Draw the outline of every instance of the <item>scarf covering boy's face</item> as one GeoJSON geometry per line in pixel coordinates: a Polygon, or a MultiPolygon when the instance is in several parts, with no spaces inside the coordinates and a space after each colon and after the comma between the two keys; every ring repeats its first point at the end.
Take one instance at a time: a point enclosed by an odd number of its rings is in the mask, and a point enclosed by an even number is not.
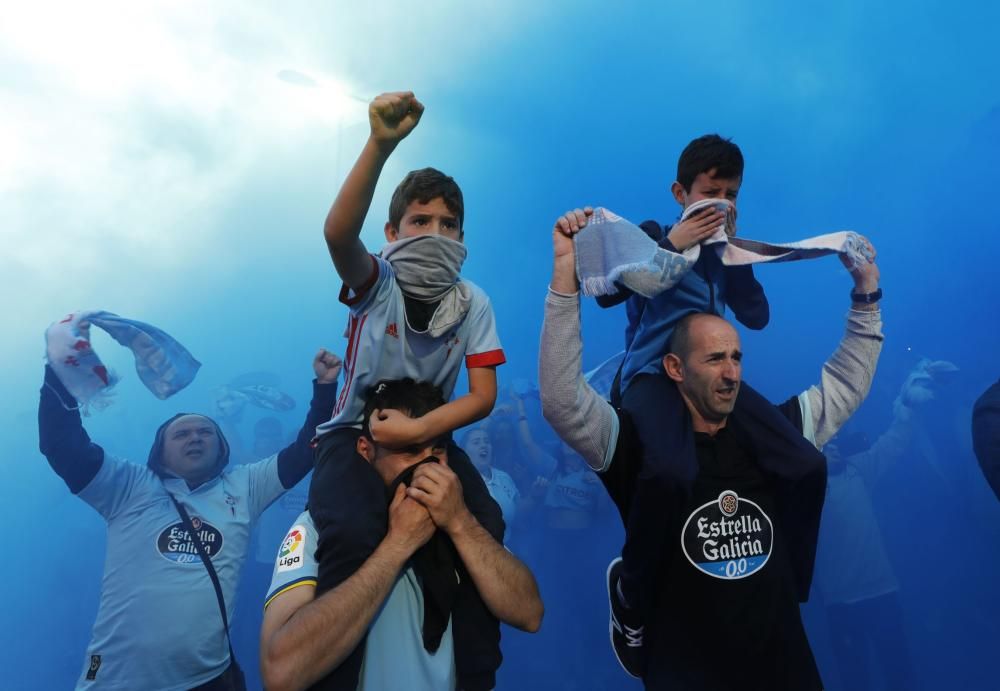
{"type": "Polygon", "coordinates": [[[182,416],[171,422],[164,432],[163,439],[162,464],[165,469],[189,482],[200,482],[209,479],[217,469],[222,448],[216,425],[207,417],[191,414],[182,416]]]}
{"type": "Polygon", "coordinates": [[[698,201],[713,199],[729,201],[732,205],[726,220],[726,233],[731,237],[736,234],[736,225],[737,213],[736,204],[743,177],[731,178],[716,177],[717,168],[713,168],[706,172],[699,173],[692,182],[690,190],[685,190],[679,182],[674,182],[671,189],[674,198],[682,206],[682,211],[698,201]]]}

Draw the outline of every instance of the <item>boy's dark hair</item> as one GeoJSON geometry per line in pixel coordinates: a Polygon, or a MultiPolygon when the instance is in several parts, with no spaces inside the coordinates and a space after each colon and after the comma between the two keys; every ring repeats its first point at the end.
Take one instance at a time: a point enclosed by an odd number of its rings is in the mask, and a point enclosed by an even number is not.
{"type": "Polygon", "coordinates": [[[459,227],[464,229],[464,202],[461,190],[453,178],[436,169],[429,167],[409,172],[396,188],[391,199],[389,209],[389,223],[398,230],[407,207],[414,201],[424,204],[438,197],[442,198],[448,209],[458,217],[459,227]]]}
{"type": "Polygon", "coordinates": [[[695,139],[685,147],[678,161],[677,176],[676,180],[680,183],[686,192],[690,192],[694,179],[700,174],[715,169],[715,178],[729,179],[742,178],[744,166],[743,156],[738,146],[729,139],[725,139],[717,134],[708,134],[695,139]]]}
{"type": "Polygon", "coordinates": [[[444,397],[440,388],[426,381],[418,382],[410,378],[393,380],[382,380],[366,392],[362,429],[362,434],[370,440],[371,436],[369,421],[373,411],[377,409],[391,409],[403,412],[410,417],[417,418],[445,404],[444,397]]]}

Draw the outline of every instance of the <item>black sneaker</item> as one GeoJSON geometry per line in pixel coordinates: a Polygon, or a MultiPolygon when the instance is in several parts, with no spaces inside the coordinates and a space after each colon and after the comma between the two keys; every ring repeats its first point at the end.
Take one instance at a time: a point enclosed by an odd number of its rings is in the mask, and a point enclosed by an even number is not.
{"type": "Polygon", "coordinates": [[[609,630],[612,646],[616,657],[623,669],[632,677],[641,678],[645,665],[645,656],[643,648],[643,637],[644,627],[637,611],[626,607],[622,603],[618,594],[618,584],[622,566],[622,560],[619,556],[611,562],[607,570],[607,585],[610,611],[609,622],[609,630]]]}

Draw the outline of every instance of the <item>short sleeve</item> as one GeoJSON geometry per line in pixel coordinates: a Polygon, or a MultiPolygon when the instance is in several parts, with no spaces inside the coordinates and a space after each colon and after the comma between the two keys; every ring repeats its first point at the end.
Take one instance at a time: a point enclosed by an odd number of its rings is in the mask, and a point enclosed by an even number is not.
{"type": "Polygon", "coordinates": [[[251,514],[251,520],[256,520],[264,511],[271,504],[286,491],[280,480],[278,469],[278,454],[274,454],[266,459],[242,466],[248,474],[248,495],[251,514]]]}
{"type": "Polygon", "coordinates": [[[465,354],[466,369],[495,366],[503,364],[506,360],[497,332],[494,314],[489,298],[478,287],[474,287],[474,299],[469,313],[465,319],[468,327],[465,354]]]}
{"type": "Polygon", "coordinates": [[[264,606],[265,608],[279,595],[301,585],[317,585],[318,566],[315,557],[318,540],[317,533],[309,512],[305,511],[297,518],[295,523],[290,529],[282,542],[276,557],[271,582],[264,606]]]}
{"type": "Polygon", "coordinates": [[[77,495],[109,521],[119,514],[153,476],[149,468],[106,454],[104,460],[96,475],[77,495]]]}
{"type": "Polygon", "coordinates": [[[355,291],[345,284],[342,285],[339,297],[340,302],[350,308],[353,315],[367,310],[373,305],[385,299],[391,290],[394,283],[394,277],[390,264],[381,258],[374,255],[369,255],[372,262],[372,272],[369,278],[361,288],[355,291]]]}

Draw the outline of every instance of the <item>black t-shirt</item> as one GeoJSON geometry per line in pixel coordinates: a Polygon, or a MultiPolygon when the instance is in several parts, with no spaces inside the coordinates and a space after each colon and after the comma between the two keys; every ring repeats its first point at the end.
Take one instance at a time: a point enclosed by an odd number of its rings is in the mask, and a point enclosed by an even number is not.
{"type": "MultiPolygon", "coordinates": [[[[775,495],[769,478],[757,465],[754,453],[733,417],[716,435],[694,434],[699,470],[689,496],[678,498],[665,527],[674,537],[668,541],[670,554],[664,554],[663,579],[652,614],[646,622],[645,644],[649,657],[646,688],[696,691],[763,690],[811,691],[823,688],[801,621],[794,579],[775,504],[775,495]]],[[[621,414],[621,429],[615,455],[603,479],[612,495],[630,492],[641,460],[636,436],[626,415],[621,414]]]]}

